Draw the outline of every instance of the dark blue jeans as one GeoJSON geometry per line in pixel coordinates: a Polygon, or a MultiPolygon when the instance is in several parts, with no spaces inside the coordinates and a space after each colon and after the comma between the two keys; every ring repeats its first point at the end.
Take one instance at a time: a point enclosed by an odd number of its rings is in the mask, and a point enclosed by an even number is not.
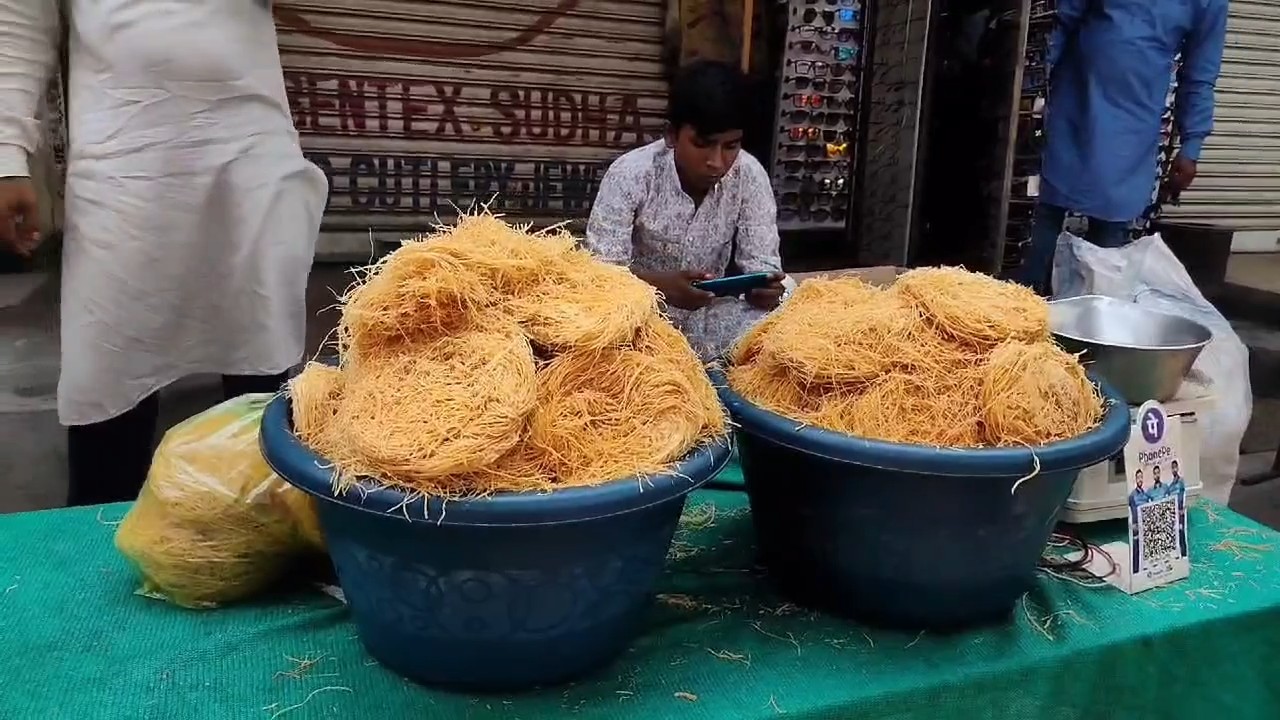
{"type": "MultiPolygon", "coordinates": [[[[1021,265],[1011,279],[1046,296],[1051,294],[1050,284],[1054,257],[1058,240],[1068,211],[1064,208],[1039,202],[1035,210],[1031,230],[1030,245],[1021,265]]],[[[1129,222],[1111,221],[1088,218],[1088,228],[1084,239],[1096,245],[1109,248],[1121,247],[1129,243],[1129,222]]]]}

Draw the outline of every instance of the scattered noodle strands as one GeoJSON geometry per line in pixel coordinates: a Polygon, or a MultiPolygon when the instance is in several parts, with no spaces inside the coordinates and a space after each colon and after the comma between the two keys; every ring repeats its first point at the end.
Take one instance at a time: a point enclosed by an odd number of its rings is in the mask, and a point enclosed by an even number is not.
{"type": "Polygon", "coordinates": [[[928,268],[907,272],[884,291],[851,278],[808,280],[781,308],[745,334],[731,354],[728,383],[751,403],[804,424],[875,440],[953,448],[1034,446],[1078,436],[1094,428],[1102,417],[1103,399],[1077,360],[1049,340],[1047,303],[1026,289],[955,268],[928,268]]]}

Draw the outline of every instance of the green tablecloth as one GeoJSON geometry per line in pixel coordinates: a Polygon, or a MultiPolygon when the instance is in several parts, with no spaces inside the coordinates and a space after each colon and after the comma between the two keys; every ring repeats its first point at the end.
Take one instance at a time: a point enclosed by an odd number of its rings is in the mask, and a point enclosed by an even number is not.
{"type": "Polygon", "coordinates": [[[1210,718],[1228,720],[1280,717],[1280,536],[1217,506],[1192,511],[1193,573],[1190,581],[1130,598],[1113,589],[1088,589],[1045,576],[1005,627],[952,636],[910,635],[873,630],[800,610],[770,594],[752,568],[750,520],[740,493],[704,492],[690,503],[648,632],[616,663],[577,685],[533,695],[466,697],[425,690],[385,671],[364,654],[344,608],[326,595],[307,593],[262,605],[203,612],[186,611],[132,594],[136,580],[111,545],[112,521],[122,516],[124,506],[0,516],[0,719],[297,720],[303,718],[733,718],[929,719],[1210,718]]]}

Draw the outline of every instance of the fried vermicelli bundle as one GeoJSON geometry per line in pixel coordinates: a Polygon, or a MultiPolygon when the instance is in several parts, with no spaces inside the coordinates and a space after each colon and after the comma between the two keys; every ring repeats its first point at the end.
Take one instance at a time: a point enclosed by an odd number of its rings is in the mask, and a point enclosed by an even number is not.
{"type": "Polygon", "coordinates": [[[883,297],[884,292],[873,289],[852,302],[838,296],[825,297],[801,302],[806,311],[781,313],[771,329],[759,340],[760,354],[775,361],[808,383],[837,384],[855,384],[868,382],[894,369],[912,354],[924,351],[913,339],[912,328],[920,319],[913,309],[892,297],[883,297]]]}
{"type": "Polygon", "coordinates": [[[624,268],[603,264],[582,250],[564,256],[555,266],[555,271],[528,292],[512,301],[511,308],[515,318],[536,345],[554,350],[574,349],[585,350],[601,350],[621,345],[633,338],[642,324],[659,314],[656,290],[624,268]]]}
{"type": "Polygon", "coordinates": [[[497,320],[489,328],[447,337],[363,364],[346,379],[346,388],[336,416],[333,447],[315,447],[341,469],[344,480],[359,476],[408,483],[426,492],[435,478],[472,472],[492,463],[514,447],[537,396],[536,364],[528,340],[514,327],[497,320]]]}
{"type": "Polygon", "coordinates": [[[1027,343],[1010,340],[992,351],[983,369],[978,401],[980,407],[986,444],[998,446],[1017,445],[1033,445],[1075,437],[1094,427],[1100,421],[1102,401],[1098,389],[1087,376],[1076,358],[1051,343],[1027,343]]]}
{"type": "Polygon", "coordinates": [[[700,443],[726,431],[724,415],[709,379],[687,341],[660,312],[655,290],[625,269],[603,263],[579,248],[573,236],[558,230],[533,233],[482,212],[408,242],[375,265],[344,297],[339,332],[339,366],[335,369],[313,364],[291,383],[295,433],[333,466],[340,489],[363,477],[410,492],[449,499],[479,497],[499,492],[548,492],[566,486],[596,484],[623,477],[661,472],[700,443]]]}
{"type": "Polygon", "coordinates": [[[694,378],[672,358],[646,353],[633,348],[565,353],[554,359],[538,374],[538,402],[530,420],[528,442],[539,453],[546,457],[559,481],[571,485],[595,484],[634,475],[657,474],[701,441],[724,432],[723,410],[698,401],[699,396],[714,389],[701,387],[702,378],[694,378]]]}
{"type": "Polygon", "coordinates": [[[291,409],[294,434],[306,444],[323,444],[322,436],[333,430],[335,417],[342,397],[345,381],[342,371],[337,367],[309,361],[302,371],[288,383],[288,390],[291,400],[291,409]]]}
{"type": "Polygon", "coordinates": [[[1048,304],[1032,291],[1022,286],[958,268],[934,268],[913,269],[899,277],[893,286],[893,291],[922,312],[939,335],[958,343],[988,347],[1012,339],[1034,342],[1050,340],[1048,304]]]}
{"type": "Polygon", "coordinates": [[[873,440],[946,447],[1037,445],[1077,436],[1095,427],[1102,417],[1102,398],[1078,361],[1049,340],[1047,303],[1025,289],[959,269],[929,268],[904,273],[893,286],[882,291],[855,280],[807,280],[783,306],[746,333],[731,353],[728,384],[751,403],[804,424],[873,440]]]}

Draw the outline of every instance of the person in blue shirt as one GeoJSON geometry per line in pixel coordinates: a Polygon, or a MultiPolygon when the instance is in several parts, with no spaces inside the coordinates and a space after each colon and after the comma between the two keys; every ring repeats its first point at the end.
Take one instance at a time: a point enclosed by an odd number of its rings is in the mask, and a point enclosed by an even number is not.
{"type": "Polygon", "coordinates": [[[1180,474],[1180,468],[1177,460],[1171,461],[1171,473],[1172,477],[1167,489],[1170,494],[1185,493],[1185,483],[1180,474]]]}
{"type": "Polygon", "coordinates": [[[1138,508],[1151,500],[1149,493],[1145,490],[1144,485],[1143,470],[1140,468],[1135,471],[1135,487],[1129,495],[1128,502],[1131,514],[1132,537],[1130,539],[1130,546],[1132,557],[1131,568],[1135,573],[1139,566],[1139,545],[1138,508]]]}
{"type": "Polygon", "coordinates": [[[1142,469],[1135,470],[1135,487],[1131,492],[1129,496],[1129,504],[1135,525],[1137,521],[1137,508],[1142,505],[1152,500],[1152,495],[1144,488],[1144,475],[1142,469]]]}
{"type": "Polygon", "coordinates": [[[1202,147],[1212,128],[1215,84],[1218,78],[1225,41],[1228,0],[1058,0],[1056,26],[1048,50],[1049,78],[1039,200],[1033,220],[1030,247],[1013,279],[1047,295],[1057,239],[1068,211],[1088,217],[1087,240],[1102,247],[1120,247],[1128,242],[1128,228],[1150,204],[1155,182],[1162,121],[1176,54],[1182,54],[1173,114],[1180,145],[1162,194],[1172,201],[1194,181],[1202,147]]]}
{"type": "Polygon", "coordinates": [[[1154,465],[1152,469],[1153,484],[1151,488],[1148,492],[1149,497],[1153,501],[1161,500],[1167,497],[1169,489],[1162,481],[1161,474],[1161,469],[1159,465],[1154,465]]]}
{"type": "Polygon", "coordinates": [[[1171,473],[1172,477],[1168,487],[1168,493],[1176,499],[1178,508],[1179,526],[1179,545],[1182,556],[1187,554],[1187,545],[1185,511],[1186,486],[1181,476],[1178,460],[1172,460],[1171,465],[1171,473]]]}

